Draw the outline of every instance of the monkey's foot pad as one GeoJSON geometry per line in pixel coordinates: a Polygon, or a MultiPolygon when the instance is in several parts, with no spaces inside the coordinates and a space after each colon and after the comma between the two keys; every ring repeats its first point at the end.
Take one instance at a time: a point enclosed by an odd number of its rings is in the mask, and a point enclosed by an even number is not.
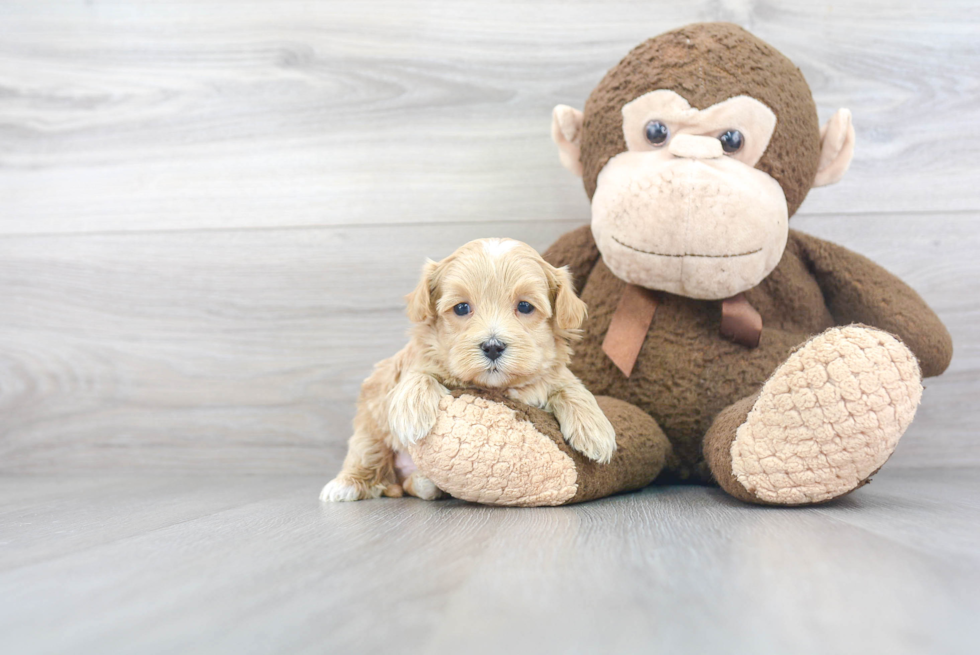
{"type": "Polygon", "coordinates": [[[767,381],[731,445],[732,471],[739,483],[763,502],[789,505],[820,502],[840,496],[864,484],[886,461],[914,416],[922,391],[918,362],[907,347],[888,333],[858,325],[829,329],[800,347],[767,381]]]}
{"type": "Polygon", "coordinates": [[[411,449],[411,455],[417,467],[441,489],[459,499],[486,504],[521,506],[559,505],[570,501],[578,491],[576,465],[572,458],[561,450],[552,439],[540,432],[531,422],[521,419],[514,410],[504,404],[467,394],[457,397],[445,396],[440,403],[441,414],[429,435],[411,449]]]}

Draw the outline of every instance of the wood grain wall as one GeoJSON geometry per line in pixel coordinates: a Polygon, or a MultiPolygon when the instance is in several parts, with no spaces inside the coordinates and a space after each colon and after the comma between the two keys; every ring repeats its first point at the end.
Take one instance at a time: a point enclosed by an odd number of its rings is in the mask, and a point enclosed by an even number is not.
{"type": "Polygon", "coordinates": [[[322,471],[343,449],[360,380],[405,340],[401,298],[412,287],[424,257],[440,257],[472,237],[513,236],[542,248],[590,215],[581,185],[560,167],[549,137],[550,109],[559,102],[579,106],[605,71],[642,39],[688,22],[723,19],[741,24],[780,49],[800,66],[813,88],[822,121],[841,105],[853,110],[859,139],[855,163],[843,183],[811,193],[792,225],[869,255],[910,282],[934,307],[953,332],[957,354],[947,375],[929,382],[920,415],[893,459],[896,466],[980,464],[976,424],[980,417],[980,94],[980,6],[974,1],[755,2],[748,1],[318,2],[199,0],[144,2],[5,1],[0,9],[0,471],[17,472],[124,469],[254,472],[322,471]]]}

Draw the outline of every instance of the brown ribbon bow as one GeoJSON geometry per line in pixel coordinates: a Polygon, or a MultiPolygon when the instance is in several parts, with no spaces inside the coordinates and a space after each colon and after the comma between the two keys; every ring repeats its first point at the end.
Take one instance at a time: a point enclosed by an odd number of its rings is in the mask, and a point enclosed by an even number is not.
{"type": "MultiPolygon", "coordinates": [[[[636,285],[628,284],[613,315],[602,345],[603,350],[626,377],[630,376],[657,309],[658,301],[654,292],[636,285]]],[[[757,347],[761,338],[762,320],[760,315],[741,293],[733,297],[723,300],[720,333],[722,337],[749,348],[757,347]]]]}

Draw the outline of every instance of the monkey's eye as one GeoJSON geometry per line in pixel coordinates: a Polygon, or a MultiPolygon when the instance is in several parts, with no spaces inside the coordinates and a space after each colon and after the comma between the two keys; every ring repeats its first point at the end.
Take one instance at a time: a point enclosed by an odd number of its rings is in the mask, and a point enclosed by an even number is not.
{"type": "Polygon", "coordinates": [[[517,305],[517,309],[519,313],[526,314],[531,314],[535,308],[529,303],[525,301],[520,301],[517,305]]]}
{"type": "Polygon", "coordinates": [[[660,121],[655,120],[647,123],[645,127],[645,135],[648,142],[655,146],[661,146],[666,142],[669,136],[669,130],[667,126],[660,121]]]}
{"type": "Polygon", "coordinates": [[[727,131],[719,137],[724,152],[729,154],[737,152],[742,148],[744,141],[742,133],[736,129],[727,131]]]}
{"type": "Polygon", "coordinates": [[[459,303],[454,306],[454,310],[455,314],[459,316],[463,316],[468,315],[471,311],[469,304],[464,302],[465,303],[459,303]]]}

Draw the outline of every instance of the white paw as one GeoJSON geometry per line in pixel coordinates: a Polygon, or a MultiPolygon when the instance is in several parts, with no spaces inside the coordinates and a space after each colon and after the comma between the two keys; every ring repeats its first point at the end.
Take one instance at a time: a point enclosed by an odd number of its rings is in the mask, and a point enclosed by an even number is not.
{"type": "Polygon", "coordinates": [[[439,410],[439,403],[444,396],[450,394],[447,389],[430,375],[418,374],[408,374],[389,392],[388,399],[389,415],[388,419],[390,431],[403,446],[413,445],[425,437],[435,425],[439,410]]]}
{"type": "Polygon", "coordinates": [[[415,444],[427,435],[435,424],[435,420],[415,421],[411,422],[402,420],[398,421],[393,416],[391,424],[392,433],[403,446],[407,447],[415,444]]]}
{"type": "Polygon", "coordinates": [[[572,417],[567,417],[561,426],[562,433],[570,447],[584,455],[588,458],[601,464],[609,463],[617,447],[615,429],[603,413],[596,406],[595,411],[587,412],[576,412],[572,417]]]}
{"type": "Polygon", "coordinates": [[[383,490],[379,488],[364,489],[353,483],[337,478],[325,485],[321,492],[319,497],[322,502],[342,502],[359,500],[379,497],[383,490]]]}
{"type": "Polygon", "coordinates": [[[405,446],[413,445],[429,434],[436,422],[439,409],[437,399],[436,402],[420,402],[409,404],[392,404],[391,412],[389,418],[389,423],[392,434],[405,446]]]}

